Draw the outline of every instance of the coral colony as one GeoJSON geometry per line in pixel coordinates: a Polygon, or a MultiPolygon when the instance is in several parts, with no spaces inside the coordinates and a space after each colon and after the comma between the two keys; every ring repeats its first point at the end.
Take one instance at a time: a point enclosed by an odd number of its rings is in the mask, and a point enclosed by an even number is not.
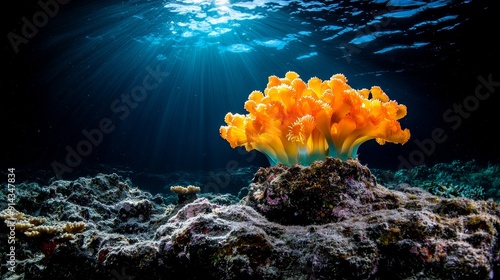
{"type": "Polygon", "coordinates": [[[346,77],[342,74],[335,74],[328,80],[323,81],[316,77],[310,78],[306,84],[297,73],[290,71],[282,78],[271,76],[264,92],[253,91],[243,107],[250,113],[246,115],[228,113],[225,117],[226,126],[220,127],[220,135],[230,143],[231,147],[244,146],[247,151],[255,149],[265,154],[272,165],[279,163],[290,165],[296,164],[309,165],[316,160],[324,160],[327,156],[344,160],[356,157],[358,147],[367,140],[375,139],[380,145],[390,142],[403,144],[408,141],[411,132],[407,129],[402,129],[398,120],[406,116],[407,111],[406,106],[391,100],[380,87],[374,86],[370,89],[355,90],[348,85],[346,77]]]}

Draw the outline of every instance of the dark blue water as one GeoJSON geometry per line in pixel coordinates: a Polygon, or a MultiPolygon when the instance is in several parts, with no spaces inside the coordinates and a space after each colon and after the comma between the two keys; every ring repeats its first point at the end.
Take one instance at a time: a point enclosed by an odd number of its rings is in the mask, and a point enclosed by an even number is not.
{"type": "Polygon", "coordinates": [[[7,11],[3,45],[6,73],[2,78],[2,90],[7,97],[2,104],[3,138],[7,141],[2,148],[2,166],[29,166],[49,170],[62,178],[70,176],[90,164],[104,164],[122,166],[136,170],[161,173],[182,170],[211,170],[241,166],[268,166],[267,159],[260,153],[248,153],[241,149],[233,149],[218,134],[227,112],[244,113],[243,105],[251,91],[265,89],[269,75],[284,76],[287,71],[296,71],[305,80],[315,76],[325,80],[337,73],[343,73],[353,88],[382,87],[389,97],[408,107],[408,114],[401,122],[403,128],[409,128],[413,135],[404,146],[390,143],[380,147],[374,140],[360,146],[359,160],[370,167],[393,169],[460,159],[497,162],[500,154],[494,134],[498,131],[498,91],[500,78],[497,52],[493,39],[499,27],[493,20],[494,12],[486,1],[203,1],[53,1],[45,6],[30,0],[7,11]]]}

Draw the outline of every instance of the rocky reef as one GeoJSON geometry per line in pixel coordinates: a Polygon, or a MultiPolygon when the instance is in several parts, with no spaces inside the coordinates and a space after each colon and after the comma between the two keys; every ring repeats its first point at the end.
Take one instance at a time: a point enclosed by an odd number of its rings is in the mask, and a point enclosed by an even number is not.
{"type": "Polygon", "coordinates": [[[1,279],[329,279],[494,279],[500,272],[500,250],[498,243],[500,224],[500,206],[493,201],[440,197],[409,185],[402,185],[394,191],[379,184],[368,168],[353,160],[345,162],[329,158],[307,167],[296,165],[289,167],[280,165],[258,169],[249,187],[248,195],[241,201],[221,195],[197,193],[197,198],[167,204],[175,193],[153,195],[133,185],[131,181],[116,174],[101,174],[88,178],[84,177],[71,181],[57,180],[46,186],[35,183],[17,184],[15,206],[8,207],[6,194],[1,194],[1,232],[9,234],[0,245],[2,255],[1,279]],[[36,230],[40,229],[39,234],[28,233],[36,230]],[[14,244],[7,243],[13,238],[14,244]]]}
{"type": "Polygon", "coordinates": [[[467,161],[455,160],[448,163],[438,163],[431,166],[424,164],[415,167],[411,169],[400,169],[396,171],[377,169],[370,169],[377,179],[380,184],[388,188],[397,190],[402,185],[406,185],[417,186],[433,194],[445,197],[463,197],[475,199],[492,199],[498,202],[500,201],[500,165],[493,163],[481,164],[473,160],[467,161]]]}
{"type": "Polygon", "coordinates": [[[284,225],[299,225],[324,224],[344,220],[348,217],[368,214],[375,209],[379,209],[396,206],[392,200],[381,194],[376,197],[376,179],[368,169],[355,160],[344,161],[328,157],[325,161],[316,161],[310,166],[295,165],[290,167],[280,164],[273,167],[258,169],[250,186],[249,193],[245,200],[247,205],[251,206],[264,215],[270,220],[284,225]]]}

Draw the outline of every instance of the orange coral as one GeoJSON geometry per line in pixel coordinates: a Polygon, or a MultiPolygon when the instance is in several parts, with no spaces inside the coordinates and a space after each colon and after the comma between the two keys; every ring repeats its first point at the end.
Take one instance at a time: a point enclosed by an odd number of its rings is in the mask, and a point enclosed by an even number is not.
{"type": "Polygon", "coordinates": [[[309,165],[314,161],[324,159],[328,156],[342,159],[355,158],[359,145],[374,138],[381,146],[387,142],[405,144],[411,135],[408,129],[402,129],[398,120],[407,115],[406,106],[391,100],[380,87],[374,86],[370,89],[355,90],[348,85],[346,77],[342,74],[335,74],[328,80],[323,81],[316,77],[311,78],[306,84],[297,73],[290,71],[282,78],[270,76],[264,93],[255,90],[251,93],[244,107],[249,113],[245,115],[229,113],[225,116],[226,126],[220,126],[220,135],[230,143],[231,147],[244,146],[247,151],[255,149],[265,154],[273,166],[279,162],[288,165],[296,164],[309,165]]]}

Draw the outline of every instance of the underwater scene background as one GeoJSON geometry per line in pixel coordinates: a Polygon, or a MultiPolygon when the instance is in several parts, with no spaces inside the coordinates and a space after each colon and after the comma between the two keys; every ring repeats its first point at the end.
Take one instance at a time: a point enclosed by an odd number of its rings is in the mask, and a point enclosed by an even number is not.
{"type": "Polygon", "coordinates": [[[374,168],[392,169],[460,160],[476,160],[483,163],[498,161],[499,152],[493,135],[496,128],[497,53],[493,39],[497,26],[493,21],[494,13],[486,1],[220,1],[109,1],[61,2],[51,15],[42,16],[42,6],[29,2],[16,4],[6,17],[4,48],[6,72],[2,83],[7,99],[2,104],[5,126],[5,141],[2,165],[23,165],[54,170],[51,165],[58,163],[70,168],[58,172],[61,178],[70,178],[88,164],[122,165],[138,171],[161,173],[183,170],[211,170],[225,167],[228,161],[236,160],[240,166],[266,166],[267,160],[258,152],[250,163],[243,150],[233,149],[218,134],[227,112],[244,113],[243,105],[252,90],[264,90],[269,75],[283,77],[287,71],[296,71],[305,82],[312,76],[324,80],[337,73],[343,73],[352,87],[358,89],[379,85],[394,101],[407,106],[408,114],[401,121],[402,127],[411,129],[411,139],[404,145],[388,144],[381,146],[370,140],[358,150],[360,161],[374,168]],[[103,138],[70,167],[65,157],[87,139],[84,130],[91,134],[103,121],[110,124],[103,138]],[[435,129],[443,130],[442,143],[430,144],[435,129]],[[155,87],[147,90],[143,86],[146,81],[155,87]]]}
{"type": "Polygon", "coordinates": [[[145,279],[202,279],[188,268],[196,264],[208,279],[329,279],[334,276],[346,279],[408,279],[417,275],[423,279],[492,279],[500,272],[500,254],[497,242],[500,225],[496,203],[500,200],[500,151],[497,138],[500,79],[499,52],[495,41],[500,31],[492,1],[414,0],[329,1],[203,0],[171,1],[152,0],[108,1],[41,0],[10,3],[3,16],[1,103],[2,136],[0,168],[3,175],[0,214],[7,232],[10,219],[18,219],[15,232],[18,242],[38,248],[36,256],[24,250],[17,251],[16,262],[27,267],[13,274],[6,241],[2,243],[2,276],[32,279],[53,279],[90,275],[95,278],[144,275],[145,279]],[[362,144],[357,151],[358,163],[332,161],[297,167],[271,166],[264,153],[232,147],[220,134],[227,113],[247,114],[244,105],[253,91],[265,91],[270,76],[284,77],[291,70],[306,82],[314,76],[324,81],[341,72],[354,90],[380,86],[390,99],[406,106],[407,114],[398,122],[412,133],[407,143],[379,145],[374,139],[362,144]],[[339,188],[316,190],[315,179],[339,188]],[[64,260],[84,260],[89,264],[77,269],[64,260]],[[305,191],[289,182],[314,186],[305,191]],[[257,232],[245,232],[247,225],[258,227],[257,232]],[[15,205],[16,212],[3,210],[15,205]],[[367,215],[375,210],[376,219],[367,215]],[[403,209],[398,215],[389,211],[403,209]],[[41,223],[53,226],[37,228],[41,223]],[[334,226],[342,223],[343,231],[334,226]]]}

